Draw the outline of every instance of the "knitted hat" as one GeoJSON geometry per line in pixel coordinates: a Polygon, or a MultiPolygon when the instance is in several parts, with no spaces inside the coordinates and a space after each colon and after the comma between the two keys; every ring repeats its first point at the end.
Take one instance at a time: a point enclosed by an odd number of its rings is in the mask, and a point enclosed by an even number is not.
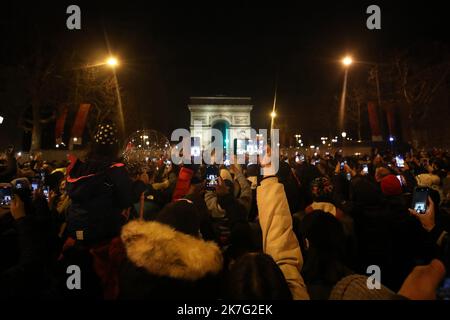
{"type": "Polygon", "coordinates": [[[381,285],[381,289],[369,289],[367,285],[367,281],[368,277],[361,275],[352,275],[345,277],[338,282],[332,290],[329,299],[332,300],[387,300],[396,299],[397,295],[393,292],[387,288],[381,285]]]}
{"type": "Polygon", "coordinates": [[[112,145],[117,143],[118,142],[117,135],[118,131],[115,125],[111,123],[106,123],[104,124],[99,124],[97,127],[96,134],[95,132],[94,139],[95,143],[102,145],[112,145]]]}
{"type": "Polygon", "coordinates": [[[381,180],[381,189],[383,194],[389,196],[402,194],[402,187],[400,182],[396,176],[394,175],[388,175],[381,180]]]}
{"type": "Polygon", "coordinates": [[[161,210],[161,211],[156,218],[156,221],[170,226],[176,230],[183,233],[195,236],[196,237],[199,235],[200,223],[199,215],[195,206],[191,200],[185,199],[180,199],[176,201],[168,204],[161,210]]]}

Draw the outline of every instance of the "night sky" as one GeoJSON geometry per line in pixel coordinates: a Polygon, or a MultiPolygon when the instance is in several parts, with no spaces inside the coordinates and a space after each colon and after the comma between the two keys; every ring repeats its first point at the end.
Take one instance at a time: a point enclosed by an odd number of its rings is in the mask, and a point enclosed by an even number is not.
{"type": "MultiPolygon", "coordinates": [[[[40,14],[42,27],[58,30],[63,42],[69,41],[75,44],[81,55],[90,60],[107,54],[105,38],[107,37],[112,51],[122,62],[117,74],[124,93],[125,109],[138,110],[138,120],[126,124],[130,130],[140,127],[153,128],[168,134],[175,128],[189,126],[188,97],[193,96],[222,95],[253,97],[255,106],[252,115],[252,125],[256,128],[268,127],[276,77],[278,73],[278,121],[288,127],[315,136],[329,133],[322,116],[336,106],[334,98],[340,95],[344,70],[338,61],[348,52],[357,60],[382,62],[385,54],[395,48],[403,48],[433,41],[448,41],[444,1],[419,4],[409,1],[368,2],[328,1],[277,1],[263,2],[251,1],[179,1],[137,2],[133,1],[74,3],[80,5],[82,12],[82,31],[65,30],[66,4],[40,1],[31,3],[26,7],[15,4],[6,5],[2,13],[3,19],[23,19],[40,14]],[[382,14],[382,30],[369,31],[366,27],[366,7],[371,4],[379,4],[382,14]]],[[[349,83],[367,80],[367,68],[356,66],[351,70],[349,83]]],[[[16,30],[8,29],[8,35],[14,37],[16,30]]]]}

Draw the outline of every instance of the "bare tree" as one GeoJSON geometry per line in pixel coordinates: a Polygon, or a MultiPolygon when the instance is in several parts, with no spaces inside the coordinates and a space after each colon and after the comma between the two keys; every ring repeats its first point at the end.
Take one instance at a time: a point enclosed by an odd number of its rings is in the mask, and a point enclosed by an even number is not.
{"type": "Polygon", "coordinates": [[[116,87],[116,83],[113,75],[97,67],[82,67],[75,70],[72,78],[74,79],[71,86],[69,99],[67,104],[74,109],[78,107],[82,103],[89,103],[91,106],[90,114],[87,123],[87,129],[91,136],[94,132],[94,127],[99,123],[103,122],[107,119],[114,119],[117,115],[117,107],[118,101],[116,87]]]}
{"type": "Polygon", "coordinates": [[[410,60],[401,56],[396,58],[395,64],[398,74],[398,85],[397,90],[400,97],[406,108],[411,137],[414,145],[417,146],[420,140],[415,129],[422,127],[425,121],[430,115],[432,102],[438,91],[448,78],[450,69],[450,64],[448,58],[436,64],[420,67],[410,60]]]}

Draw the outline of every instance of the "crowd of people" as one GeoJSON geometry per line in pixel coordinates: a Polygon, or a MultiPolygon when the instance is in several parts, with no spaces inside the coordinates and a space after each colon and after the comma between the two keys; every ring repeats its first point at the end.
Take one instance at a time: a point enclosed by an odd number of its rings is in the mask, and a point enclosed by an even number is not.
{"type": "Polygon", "coordinates": [[[207,165],[176,165],[164,159],[142,163],[123,163],[113,125],[101,125],[83,160],[70,155],[68,162],[45,162],[38,154],[26,163],[18,162],[13,147],[8,148],[0,161],[1,202],[0,215],[0,298],[33,297],[53,299],[77,298],[90,299],[256,299],[312,300],[390,299],[449,299],[449,285],[445,278],[450,266],[448,231],[450,227],[450,155],[441,150],[413,151],[404,155],[400,164],[396,153],[384,152],[348,157],[339,154],[311,157],[295,155],[281,158],[278,172],[263,174],[265,164],[217,165],[217,183],[212,187],[205,182],[207,165]],[[428,188],[429,194],[425,213],[416,212],[411,206],[412,196],[417,186],[428,188]],[[77,266],[81,271],[80,288],[68,285],[69,266],[77,266]],[[373,280],[373,268],[379,269],[379,277],[373,280]]]}

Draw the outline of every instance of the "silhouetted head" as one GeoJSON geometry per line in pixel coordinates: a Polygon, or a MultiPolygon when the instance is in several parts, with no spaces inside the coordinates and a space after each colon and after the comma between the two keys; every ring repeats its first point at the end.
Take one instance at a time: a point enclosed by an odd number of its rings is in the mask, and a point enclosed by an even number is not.
{"type": "Polygon", "coordinates": [[[233,299],[248,300],[246,299],[257,300],[288,300],[293,298],[282,272],[271,256],[261,253],[248,253],[239,258],[230,268],[227,284],[227,292],[228,298],[233,299]]]}

